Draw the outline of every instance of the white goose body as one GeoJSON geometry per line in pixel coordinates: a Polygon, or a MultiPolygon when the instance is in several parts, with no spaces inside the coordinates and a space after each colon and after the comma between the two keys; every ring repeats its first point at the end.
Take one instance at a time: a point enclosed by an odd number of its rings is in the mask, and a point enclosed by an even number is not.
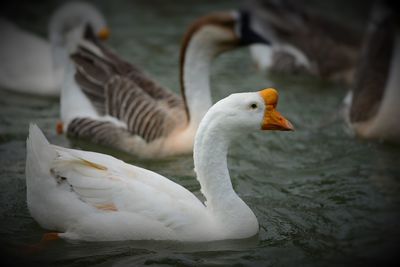
{"type": "Polygon", "coordinates": [[[56,10],[50,19],[49,24],[49,41],[43,38],[22,29],[10,22],[4,19],[0,19],[0,33],[2,37],[2,41],[0,44],[0,85],[2,88],[14,91],[49,96],[56,96],[60,94],[60,89],[64,78],[65,68],[68,62],[68,54],[74,51],[82,33],[83,26],[88,23],[94,27],[103,37],[107,36],[104,18],[92,5],[86,3],[70,1],[56,10]]]}
{"type": "Polygon", "coordinates": [[[53,69],[52,51],[50,43],[44,39],[31,33],[24,31],[10,22],[2,19],[0,22],[0,32],[1,36],[5,37],[0,44],[0,59],[2,63],[0,65],[0,87],[21,92],[36,92],[43,95],[57,95],[60,87],[63,73],[61,69],[53,69]]]}
{"type": "Polygon", "coordinates": [[[257,93],[244,93],[232,95],[220,101],[211,108],[202,121],[196,136],[194,155],[195,170],[206,200],[204,204],[190,192],[181,186],[156,173],[128,164],[107,155],[64,148],[49,144],[37,126],[31,125],[27,146],[26,176],[27,180],[27,200],[30,213],[42,227],[58,232],[57,236],[62,238],[86,240],[90,241],[135,240],[149,239],[160,240],[205,241],[246,238],[255,235],[258,231],[258,223],[254,214],[233,190],[227,167],[227,153],[230,142],[243,134],[262,129],[287,130],[293,129],[290,123],[275,110],[278,95],[274,89],[266,89],[257,93]]]}
{"type": "Polygon", "coordinates": [[[185,35],[181,50],[180,75],[181,91],[183,95],[179,96],[158,84],[141,70],[135,66],[123,60],[110,49],[97,41],[90,31],[86,32],[86,38],[72,57],[75,64],[76,72],[72,69],[67,76],[67,81],[62,91],[61,104],[61,117],[64,129],[69,137],[91,140],[93,142],[121,150],[140,157],[149,158],[158,158],[192,152],[195,133],[202,118],[212,103],[210,88],[209,73],[212,60],[221,53],[239,46],[244,36],[236,32],[237,26],[240,22],[240,16],[233,12],[222,12],[208,15],[196,20],[189,28],[185,35]]]}

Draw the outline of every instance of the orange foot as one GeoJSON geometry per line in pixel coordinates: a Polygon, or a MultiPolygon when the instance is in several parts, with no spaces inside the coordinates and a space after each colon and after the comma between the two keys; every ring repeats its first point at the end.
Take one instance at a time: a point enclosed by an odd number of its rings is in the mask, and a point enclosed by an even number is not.
{"type": "Polygon", "coordinates": [[[58,121],[56,125],[56,130],[57,134],[61,135],[62,133],[63,135],[63,123],[62,121],[58,121]]]}
{"type": "Polygon", "coordinates": [[[42,238],[41,243],[43,242],[52,241],[60,239],[59,234],[60,233],[54,232],[51,232],[44,234],[42,238]]]}
{"type": "Polygon", "coordinates": [[[34,244],[25,246],[22,251],[26,254],[32,254],[41,252],[50,241],[52,241],[60,239],[59,233],[54,232],[51,232],[44,234],[42,238],[39,243],[34,244]]]}

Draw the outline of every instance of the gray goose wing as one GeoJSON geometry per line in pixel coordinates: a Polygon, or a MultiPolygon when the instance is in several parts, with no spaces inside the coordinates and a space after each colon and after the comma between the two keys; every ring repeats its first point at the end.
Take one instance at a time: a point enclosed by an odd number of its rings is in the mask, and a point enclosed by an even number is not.
{"type": "MultiPolygon", "coordinates": [[[[85,41],[71,57],[76,66],[75,80],[100,115],[109,115],[127,125],[126,129],[130,134],[139,136],[148,142],[167,136],[176,128],[186,125],[187,119],[182,99],[170,91],[160,86],[148,78],[143,72],[133,65],[124,61],[97,40],[91,32],[87,30],[85,41]]],[[[102,140],[102,138],[94,138],[93,134],[106,132],[100,129],[117,124],[94,122],[87,118],[83,120],[76,120],[70,123],[67,130],[69,135],[76,137],[84,137],[102,140]]]]}
{"type": "Polygon", "coordinates": [[[352,69],[357,61],[357,57],[363,34],[336,21],[331,20],[305,9],[298,1],[285,0],[281,1],[267,0],[255,0],[249,1],[248,8],[254,17],[256,24],[260,25],[262,33],[266,39],[280,43],[287,43],[293,45],[305,54],[315,65],[312,71],[324,78],[330,78],[336,73],[345,72],[352,69]]]}
{"type": "Polygon", "coordinates": [[[369,120],[379,111],[380,105],[383,98],[385,89],[389,74],[396,34],[396,15],[393,10],[387,9],[379,2],[372,8],[372,12],[368,28],[366,32],[361,53],[361,58],[359,63],[355,81],[352,90],[353,94],[350,112],[350,121],[354,123],[369,120]]]}
{"type": "Polygon", "coordinates": [[[75,63],[79,65],[79,58],[88,60],[94,67],[98,67],[105,72],[101,73],[105,76],[94,75],[98,73],[93,73],[92,78],[102,81],[106,78],[116,74],[128,78],[134,82],[148,94],[155,99],[160,99],[167,100],[171,107],[178,105],[183,101],[181,98],[171,91],[161,86],[140,69],[134,65],[122,59],[113,51],[97,38],[90,26],[87,26],[84,37],[85,41],[84,43],[90,47],[80,46],[77,52],[73,57],[75,63]]]}
{"type": "MultiPolygon", "coordinates": [[[[174,129],[184,124],[185,120],[185,114],[183,110],[178,108],[171,109],[165,101],[160,100],[156,100],[150,96],[132,81],[121,76],[115,75],[106,84],[104,88],[103,95],[96,96],[97,108],[101,105],[99,99],[103,99],[101,109],[105,115],[111,116],[126,124],[126,129],[130,134],[139,136],[147,142],[150,142],[160,138],[168,136],[174,129]]],[[[122,128],[111,122],[98,121],[87,118],[77,118],[70,123],[68,127],[68,135],[74,137],[91,139],[95,142],[100,143],[111,142],[111,140],[106,140],[107,135],[111,135],[118,136],[122,128]],[[118,130],[111,128],[121,128],[118,130]]],[[[77,79],[83,79],[78,73],[77,79]]]]}

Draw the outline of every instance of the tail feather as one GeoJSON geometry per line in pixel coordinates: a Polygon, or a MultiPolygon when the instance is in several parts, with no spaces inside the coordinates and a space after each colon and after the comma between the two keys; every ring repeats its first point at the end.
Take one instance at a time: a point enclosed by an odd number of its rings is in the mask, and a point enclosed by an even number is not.
{"type": "Polygon", "coordinates": [[[87,79],[92,83],[99,86],[104,84],[110,75],[112,70],[104,64],[98,63],[88,55],[84,55],[81,51],[80,53],[74,54],[71,58],[75,63],[77,67],[77,73],[83,76],[87,79]]]}
{"type": "Polygon", "coordinates": [[[31,123],[29,129],[29,135],[27,141],[27,151],[26,168],[26,172],[27,180],[32,179],[36,179],[45,176],[49,175],[50,168],[52,161],[57,157],[56,151],[53,149],[44,135],[37,125],[31,123]]]}
{"type": "Polygon", "coordinates": [[[37,125],[33,123],[31,123],[29,127],[29,131],[28,142],[31,144],[33,144],[32,140],[36,141],[35,142],[35,144],[44,145],[48,145],[49,143],[43,133],[37,125]]]}
{"type": "Polygon", "coordinates": [[[75,64],[77,68],[77,73],[83,76],[91,82],[97,85],[102,85],[108,80],[111,75],[115,74],[115,71],[113,67],[112,63],[108,62],[106,59],[101,57],[94,52],[87,49],[83,47],[79,47],[78,51],[75,54],[71,55],[71,58],[75,64]]]}
{"type": "Polygon", "coordinates": [[[106,49],[103,45],[98,39],[94,33],[91,27],[88,25],[85,30],[84,36],[84,40],[82,40],[76,52],[71,55],[71,59],[76,64],[77,74],[82,76],[91,83],[95,85],[102,86],[112,75],[116,74],[115,62],[107,56],[106,49]]]}
{"type": "MultiPolygon", "coordinates": [[[[116,66],[117,62],[114,62],[112,58],[109,58],[107,52],[94,35],[87,30],[85,34],[85,39],[81,44],[76,52],[70,56],[76,67],[75,80],[82,91],[88,98],[99,114],[104,115],[105,109],[105,85],[110,79],[118,73],[116,66]]],[[[90,29],[90,27],[86,28],[90,29]]]]}

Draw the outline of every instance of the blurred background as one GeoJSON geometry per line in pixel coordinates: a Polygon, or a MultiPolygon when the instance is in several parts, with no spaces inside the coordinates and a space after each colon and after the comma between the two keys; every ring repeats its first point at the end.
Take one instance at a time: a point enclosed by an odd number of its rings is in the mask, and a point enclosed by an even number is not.
{"type": "MultiPolygon", "coordinates": [[[[116,242],[75,242],[58,240],[39,250],[32,249],[46,231],[39,226],[29,214],[26,204],[25,171],[25,144],[29,122],[35,122],[40,126],[51,143],[67,147],[71,147],[111,154],[133,164],[145,167],[168,177],[200,196],[200,188],[193,171],[192,155],[173,157],[157,161],[143,160],[109,149],[57,135],[55,127],[60,117],[59,97],[42,97],[0,89],[0,226],[1,252],[5,263],[10,264],[21,261],[28,265],[87,266],[263,266],[389,266],[397,261],[400,236],[400,147],[392,143],[354,138],[342,117],[343,100],[352,84],[307,72],[261,71],[251,57],[247,46],[220,56],[213,64],[211,71],[211,89],[214,102],[234,92],[256,91],[268,87],[276,87],[280,93],[279,110],[295,125],[296,131],[289,133],[256,133],[233,144],[228,161],[233,184],[236,191],[255,213],[260,223],[260,235],[248,240],[215,242],[202,244],[142,241],[116,242]]],[[[255,1],[201,0],[184,1],[136,0],[110,1],[91,1],[103,14],[112,33],[107,44],[122,57],[144,70],[161,84],[179,94],[179,50],[183,35],[192,21],[208,12],[252,7],[255,1]]],[[[304,10],[344,25],[363,37],[370,15],[372,1],[305,1],[294,1],[304,10]]],[[[0,15],[24,29],[46,38],[48,21],[52,12],[65,1],[12,1],[1,8],[0,15]]]]}

